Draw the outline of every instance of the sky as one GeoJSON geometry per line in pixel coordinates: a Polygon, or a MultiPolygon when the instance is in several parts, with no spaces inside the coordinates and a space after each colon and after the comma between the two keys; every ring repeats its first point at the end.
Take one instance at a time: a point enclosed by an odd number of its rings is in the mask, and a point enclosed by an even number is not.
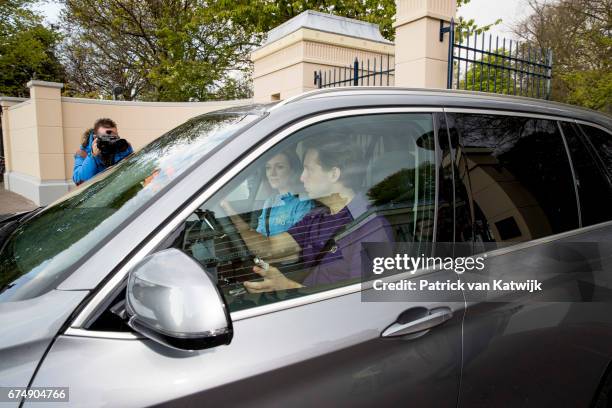
{"type": "Polygon", "coordinates": [[[493,36],[498,35],[510,39],[516,39],[516,37],[511,31],[511,26],[517,23],[528,16],[530,10],[527,4],[527,0],[506,0],[502,1],[494,0],[471,0],[468,4],[459,9],[457,15],[462,16],[466,19],[475,19],[476,23],[480,25],[485,25],[491,23],[501,17],[502,21],[499,25],[495,26],[489,31],[493,36]]]}
{"type": "MultiPolygon", "coordinates": [[[[509,28],[528,14],[527,0],[506,0],[502,1],[494,0],[471,0],[468,4],[459,9],[458,15],[468,19],[474,18],[478,25],[483,25],[494,22],[498,18],[502,18],[502,23],[492,28],[490,33],[503,37],[516,39],[509,28]]],[[[49,0],[36,7],[45,17],[46,22],[50,24],[58,21],[61,6],[57,1],[49,0]]]]}

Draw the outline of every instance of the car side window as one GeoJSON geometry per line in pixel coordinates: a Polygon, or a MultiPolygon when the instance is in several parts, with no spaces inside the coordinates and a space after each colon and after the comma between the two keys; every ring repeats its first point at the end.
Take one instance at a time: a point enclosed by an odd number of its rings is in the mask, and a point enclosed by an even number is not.
{"type": "Polygon", "coordinates": [[[362,257],[369,255],[361,244],[369,242],[413,242],[414,251],[421,253],[430,247],[433,236],[435,201],[435,155],[432,114],[423,113],[392,113],[343,117],[329,120],[306,127],[293,134],[251,163],[188,218],[174,234],[171,245],[196,259],[216,281],[232,312],[243,309],[340,287],[360,282],[362,257]]]}
{"type": "MultiPolygon", "coordinates": [[[[575,123],[567,122],[559,122],[570,151],[578,189],[582,221],[582,225],[586,226],[610,220],[612,219],[612,185],[606,170],[597,156],[596,152],[588,148],[588,141],[584,139],[580,131],[575,123]]],[[[601,154],[606,155],[605,149],[600,146],[601,154]]]]}
{"type": "Polygon", "coordinates": [[[595,153],[601,161],[607,173],[608,177],[612,177],[612,134],[596,127],[583,124],[579,124],[578,126],[586,138],[587,142],[592,146],[595,153]]]}
{"type": "Polygon", "coordinates": [[[577,228],[579,224],[576,196],[571,168],[561,134],[555,121],[502,115],[470,114],[447,114],[450,131],[458,133],[462,156],[466,160],[474,209],[474,233],[476,242],[522,242],[577,228]]]}

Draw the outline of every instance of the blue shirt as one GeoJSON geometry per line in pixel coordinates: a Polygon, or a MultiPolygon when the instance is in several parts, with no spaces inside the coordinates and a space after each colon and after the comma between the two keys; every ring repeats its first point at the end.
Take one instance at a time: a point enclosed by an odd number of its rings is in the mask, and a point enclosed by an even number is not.
{"type": "Polygon", "coordinates": [[[312,200],[301,200],[297,194],[287,193],[283,195],[278,195],[268,198],[264,203],[263,210],[259,218],[256,231],[263,235],[272,236],[286,231],[303,218],[314,206],[312,200]],[[266,219],[269,211],[269,232],[266,228],[266,219]]]}
{"type": "MultiPolygon", "coordinates": [[[[93,177],[107,168],[102,161],[99,156],[93,156],[91,152],[92,151],[93,133],[90,135],[88,144],[85,149],[81,146],[79,151],[73,156],[75,160],[73,170],[73,174],[72,178],[75,184],[79,185],[93,177]]],[[[131,145],[129,145],[127,149],[114,155],[112,164],[115,164],[133,152],[131,145]]]]}

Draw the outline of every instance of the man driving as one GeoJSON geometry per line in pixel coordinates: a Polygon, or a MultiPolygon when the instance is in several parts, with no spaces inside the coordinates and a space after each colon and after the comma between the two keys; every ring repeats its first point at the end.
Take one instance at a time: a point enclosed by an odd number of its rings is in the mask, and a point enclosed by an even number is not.
{"type": "Polygon", "coordinates": [[[284,233],[262,240],[259,235],[260,249],[259,254],[267,253],[274,258],[291,256],[300,260],[302,268],[309,268],[309,273],[302,283],[290,279],[277,268],[271,265],[255,266],[253,271],[263,277],[262,281],[244,283],[245,288],[252,293],[289,289],[333,283],[348,279],[359,277],[361,270],[361,241],[388,242],[391,236],[386,219],[376,216],[364,223],[353,225],[355,220],[367,211],[368,200],[358,191],[362,181],[363,156],[359,147],[345,141],[313,140],[306,146],[303,164],[304,168],[300,178],[305,190],[311,199],[317,200],[318,204],[301,220],[284,233]]]}

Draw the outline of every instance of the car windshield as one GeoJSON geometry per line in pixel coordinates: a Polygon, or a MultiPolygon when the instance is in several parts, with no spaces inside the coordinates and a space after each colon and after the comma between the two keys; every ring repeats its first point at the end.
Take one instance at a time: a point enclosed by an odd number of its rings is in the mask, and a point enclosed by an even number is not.
{"type": "Polygon", "coordinates": [[[27,220],[11,226],[15,230],[7,233],[5,227],[0,226],[0,302],[26,299],[38,296],[54,288],[72,272],[80,259],[108,237],[125,221],[157,196],[162,189],[192,166],[214,148],[261,115],[240,107],[231,111],[218,111],[197,117],[168,132],[115,166],[102,173],[27,220]]]}

